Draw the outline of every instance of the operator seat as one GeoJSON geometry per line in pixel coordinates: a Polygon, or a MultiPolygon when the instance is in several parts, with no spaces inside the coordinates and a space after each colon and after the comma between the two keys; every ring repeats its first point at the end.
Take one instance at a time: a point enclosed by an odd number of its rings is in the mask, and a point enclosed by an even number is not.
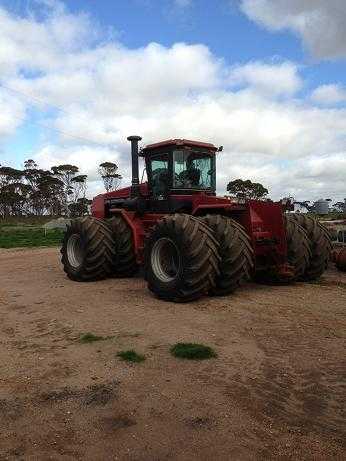
{"type": "Polygon", "coordinates": [[[182,185],[188,188],[196,186],[199,186],[200,182],[201,172],[199,169],[193,167],[189,167],[189,168],[185,170],[179,174],[179,179],[182,183],[182,185]]]}
{"type": "Polygon", "coordinates": [[[169,176],[168,169],[164,168],[161,168],[154,171],[153,176],[153,193],[156,197],[157,196],[165,195],[167,191],[168,187],[168,182],[169,176]]]}

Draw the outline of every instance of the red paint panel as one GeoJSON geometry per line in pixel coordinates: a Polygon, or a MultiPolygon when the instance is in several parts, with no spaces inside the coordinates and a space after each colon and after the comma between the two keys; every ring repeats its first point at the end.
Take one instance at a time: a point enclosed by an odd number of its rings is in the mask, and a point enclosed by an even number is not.
{"type": "Polygon", "coordinates": [[[105,217],[104,195],[98,195],[93,199],[91,207],[91,215],[97,218],[102,219],[105,217]]]}

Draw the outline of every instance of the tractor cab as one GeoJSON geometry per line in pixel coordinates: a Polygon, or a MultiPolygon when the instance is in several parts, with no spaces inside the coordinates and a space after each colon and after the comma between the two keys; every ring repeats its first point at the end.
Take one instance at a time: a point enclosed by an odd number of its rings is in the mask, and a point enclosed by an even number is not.
{"type": "Polygon", "coordinates": [[[218,149],[212,144],[186,140],[184,139],[173,139],[149,145],[142,149],[139,155],[145,159],[148,182],[149,192],[151,196],[163,199],[171,194],[180,195],[178,194],[187,195],[204,192],[214,195],[216,186],[216,177],[215,154],[218,149]]]}

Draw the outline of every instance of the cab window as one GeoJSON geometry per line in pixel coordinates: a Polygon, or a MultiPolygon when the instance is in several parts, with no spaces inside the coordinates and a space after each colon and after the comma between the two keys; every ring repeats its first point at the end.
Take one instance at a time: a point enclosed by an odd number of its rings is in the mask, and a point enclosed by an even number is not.
{"type": "Polygon", "coordinates": [[[204,153],[193,152],[181,150],[174,152],[174,187],[182,189],[209,189],[213,187],[214,175],[214,157],[211,156],[204,153]]]}
{"type": "Polygon", "coordinates": [[[151,183],[152,191],[154,196],[163,196],[167,193],[169,185],[169,173],[168,158],[168,154],[163,154],[154,157],[150,160],[151,176],[151,183]]]}

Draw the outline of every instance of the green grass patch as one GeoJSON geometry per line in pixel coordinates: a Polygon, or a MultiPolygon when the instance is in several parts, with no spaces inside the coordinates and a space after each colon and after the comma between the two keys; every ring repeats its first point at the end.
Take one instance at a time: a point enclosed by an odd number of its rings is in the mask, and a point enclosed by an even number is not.
{"type": "Polygon", "coordinates": [[[217,357],[216,353],[211,347],[200,344],[194,343],[178,343],[171,347],[170,351],[172,355],[178,358],[193,360],[201,360],[213,358],[217,357]]]}
{"type": "Polygon", "coordinates": [[[121,358],[123,360],[129,362],[139,363],[144,361],[145,360],[145,356],[137,353],[136,351],[132,350],[129,350],[125,351],[119,351],[117,354],[117,356],[121,358]]]}
{"type": "Polygon", "coordinates": [[[82,334],[79,339],[80,342],[84,344],[89,343],[106,340],[111,338],[109,337],[98,336],[90,332],[87,332],[89,333],[82,334]]]}
{"type": "Polygon", "coordinates": [[[63,231],[59,229],[48,229],[45,234],[44,229],[36,227],[32,227],[12,226],[7,224],[7,225],[0,228],[0,248],[36,247],[48,247],[57,246],[61,244],[63,236],[63,231]]]}
{"type": "Polygon", "coordinates": [[[0,227],[5,226],[28,226],[32,225],[41,227],[48,222],[59,217],[59,216],[12,216],[4,218],[0,218],[0,227]]]}

